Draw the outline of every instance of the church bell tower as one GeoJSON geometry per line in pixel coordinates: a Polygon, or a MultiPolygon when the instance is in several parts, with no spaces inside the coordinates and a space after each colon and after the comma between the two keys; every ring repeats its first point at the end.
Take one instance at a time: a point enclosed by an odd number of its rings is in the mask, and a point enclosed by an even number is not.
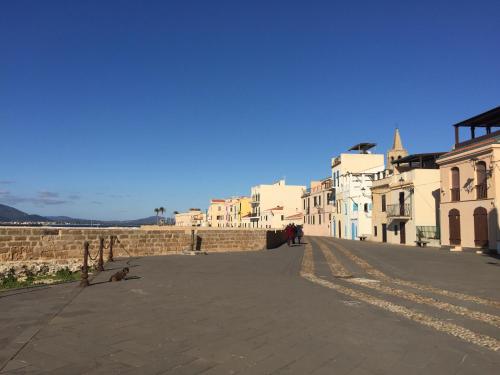
{"type": "Polygon", "coordinates": [[[387,153],[387,157],[386,168],[390,170],[394,169],[393,168],[392,161],[408,156],[408,152],[403,146],[401,139],[400,133],[398,128],[395,129],[395,130],[392,149],[390,149],[387,153]]]}

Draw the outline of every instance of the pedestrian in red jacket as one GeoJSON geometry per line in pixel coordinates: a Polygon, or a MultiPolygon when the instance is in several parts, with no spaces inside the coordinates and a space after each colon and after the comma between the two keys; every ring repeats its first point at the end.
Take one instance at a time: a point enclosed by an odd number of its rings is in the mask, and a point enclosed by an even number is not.
{"type": "Polygon", "coordinates": [[[285,229],[286,239],[287,237],[287,242],[288,246],[292,246],[291,245],[293,241],[295,236],[295,232],[292,226],[290,225],[288,225],[285,229]]]}

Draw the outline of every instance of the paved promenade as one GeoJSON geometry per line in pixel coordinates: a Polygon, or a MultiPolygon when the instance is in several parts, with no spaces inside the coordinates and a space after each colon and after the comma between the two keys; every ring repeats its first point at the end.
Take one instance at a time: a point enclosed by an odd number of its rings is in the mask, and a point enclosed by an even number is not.
{"type": "MultiPolygon", "coordinates": [[[[307,238],[307,245],[257,252],[214,254],[206,256],[168,256],[135,258],[130,261],[131,279],[118,283],[106,282],[113,270],[98,274],[91,287],[81,290],[72,284],[40,289],[0,294],[0,374],[50,373],[56,374],[387,374],[497,374],[500,364],[500,259],[472,254],[319,238],[307,238]]],[[[106,267],[119,268],[126,264],[123,260],[106,267]]]]}

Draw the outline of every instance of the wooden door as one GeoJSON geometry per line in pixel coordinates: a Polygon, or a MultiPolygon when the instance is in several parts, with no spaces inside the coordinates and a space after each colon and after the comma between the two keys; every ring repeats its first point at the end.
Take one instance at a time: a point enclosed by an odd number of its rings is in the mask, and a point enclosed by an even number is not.
{"type": "Polygon", "coordinates": [[[406,244],[406,236],[405,227],[406,222],[401,222],[400,225],[400,244],[406,244]]]}
{"type": "Polygon", "coordinates": [[[341,223],[341,221],[339,221],[338,230],[339,234],[338,238],[342,238],[341,223]]]}
{"type": "Polygon", "coordinates": [[[460,214],[459,210],[455,209],[453,209],[449,211],[449,228],[450,236],[449,241],[450,239],[450,245],[454,245],[457,246],[461,244],[460,218],[460,214]]]}
{"type": "Polygon", "coordinates": [[[399,195],[399,206],[400,216],[404,216],[405,214],[404,206],[405,200],[404,192],[400,192],[399,195]]]}
{"type": "Polygon", "coordinates": [[[387,242],[387,224],[382,224],[382,242],[387,242]]]}
{"type": "Polygon", "coordinates": [[[487,211],[484,207],[479,207],[474,210],[474,235],[475,245],[483,248],[488,247],[488,222],[487,211]]]}

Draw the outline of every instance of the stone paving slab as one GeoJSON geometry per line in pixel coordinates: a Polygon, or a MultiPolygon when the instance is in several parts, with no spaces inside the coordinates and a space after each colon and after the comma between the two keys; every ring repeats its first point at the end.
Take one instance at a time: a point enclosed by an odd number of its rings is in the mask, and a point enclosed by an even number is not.
{"type": "MultiPolygon", "coordinates": [[[[300,275],[304,246],[284,247],[270,251],[218,254],[195,257],[175,255],[134,259],[130,262],[132,279],[117,283],[106,282],[112,271],[103,272],[94,281],[94,285],[83,290],[68,303],[67,297],[75,290],[71,285],[38,294],[38,304],[48,304],[45,308],[37,307],[46,314],[18,316],[20,326],[23,319],[33,323],[55,313],[29,341],[1,373],[18,374],[42,373],[61,374],[267,374],[418,374],[495,374],[500,364],[500,354],[481,348],[376,308],[305,280],[300,275]]],[[[9,303],[19,307],[36,303],[37,298],[27,294],[0,301],[4,312],[9,311],[9,303]]],[[[471,260],[473,270],[486,273],[477,281],[495,283],[498,275],[490,272],[491,265],[471,260]]],[[[420,256],[409,251],[383,270],[388,272],[397,265],[411,270],[413,258],[420,256]]],[[[449,259],[431,252],[427,256],[433,267],[449,268],[449,259]]],[[[444,272],[454,284],[460,272],[467,268],[467,260],[462,260],[458,266],[444,272]]],[[[370,255],[381,264],[385,262],[386,251],[375,249],[370,255]]],[[[483,288],[476,286],[482,293],[495,297],[493,289],[484,292],[483,288]]],[[[14,331],[11,341],[23,332],[14,331]]],[[[474,285],[468,285],[468,291],[474,291],[474,285]]],[[[446,285],[446,280],[439,280],[440,284],[446,285]]],[[[30,336],[27,332],[20,340],[30,336]]],[[[404,275],[404,269],[397,272],[404,275]]]]}

